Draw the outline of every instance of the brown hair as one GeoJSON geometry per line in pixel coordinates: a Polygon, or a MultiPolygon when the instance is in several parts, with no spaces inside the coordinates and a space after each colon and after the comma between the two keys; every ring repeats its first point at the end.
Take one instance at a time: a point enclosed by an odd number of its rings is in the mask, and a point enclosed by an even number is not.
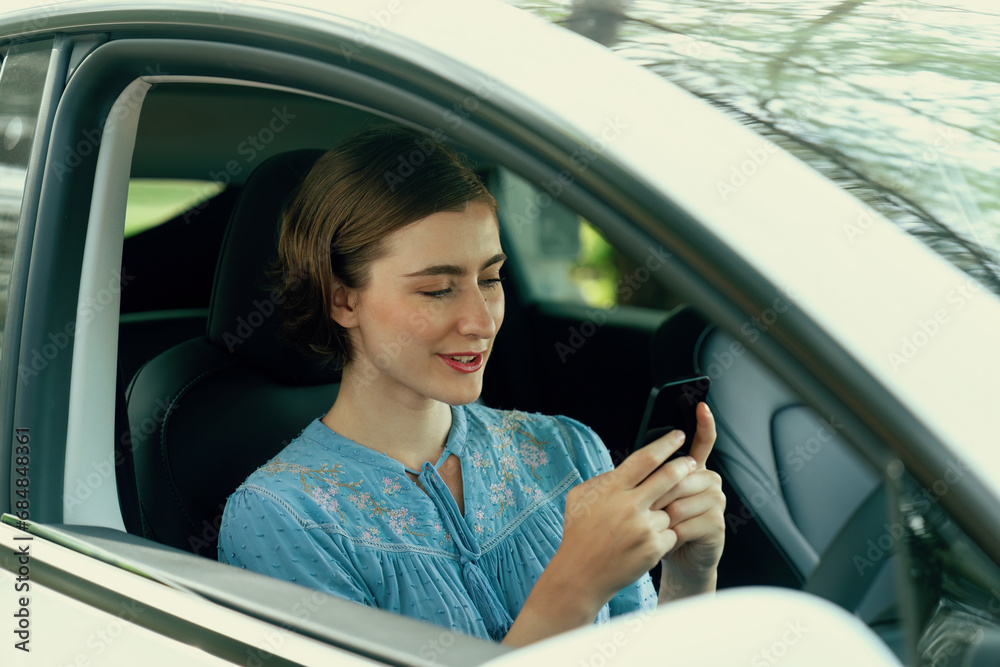
{"type": "Polygon", "coordinates": [[[332,319],[329,312],[334,283],[338,280],[348,287],[361,289],[367,284],[369,264],[386,253],[384,240],[395,231],[439,211],[462,211],[469,202],[484,202],[496,213],[497,202],[474,172],[455,152],[427,135],[409,129],[381,127],[361,132],[319,158],[284,211],[275,274],[278,278],[276,299],[284,308],[283,336],[290,342],[340,368],[354,358],[348,332],[332,319]]]}

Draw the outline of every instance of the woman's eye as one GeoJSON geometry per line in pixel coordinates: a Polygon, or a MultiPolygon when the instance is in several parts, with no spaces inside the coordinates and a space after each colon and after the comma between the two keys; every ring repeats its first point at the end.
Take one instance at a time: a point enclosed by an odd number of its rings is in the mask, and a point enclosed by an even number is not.
{"type": "MultiPolygon", "coordinates": [[[[452,293],[452,288],[444,288],[444,289],[432,291],[417,291],[418,294],[431,298],[442,298],[452,293]]],[[[481,288],[488,289],[493,289],[499,286],[504,279],[501,276],[496,278],[484,279],[479,281],[481,288]]]]}
{"type": "Polygon", "coordinates": [[[480,283],[483,287],[490,289],[498,287],[505,278],[500,277],[496,278],[481,280],[480,283]]]}

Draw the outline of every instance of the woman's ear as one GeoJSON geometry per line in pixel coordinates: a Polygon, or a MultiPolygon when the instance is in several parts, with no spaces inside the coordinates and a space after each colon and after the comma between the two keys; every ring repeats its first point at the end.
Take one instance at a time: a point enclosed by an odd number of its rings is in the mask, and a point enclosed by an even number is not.
{"type": "Polygon", "coordinates": [[[330,300],[329,315],[337,324],[346,329],[350,329],[357,326],[357,313],[356,309],[358,298],[357,290],[346,287],[343,283],[339,281],[335,281],[333,290],[330,300]]]}

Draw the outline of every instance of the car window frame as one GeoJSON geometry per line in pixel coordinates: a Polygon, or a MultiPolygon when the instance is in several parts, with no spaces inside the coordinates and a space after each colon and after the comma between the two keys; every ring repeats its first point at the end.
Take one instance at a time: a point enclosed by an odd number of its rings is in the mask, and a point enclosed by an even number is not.
{"type": "MultiPolygon", "coordinates": [[[[50,131],[67,72],[72,45],[63,35],[44,35],[30,40],[19,40],[6,45],[3,63],[4,68],[16,65],[24,49],[34,49],[41,45],[48,44],[48,63],[47,72],[35,91],[38,105],[34,125],[31,129],[31,145],[27,161],[12,255],[4,325],[0,339],[0,383],[2,383],[0,413],[3,425],[0,431],[0,458],[13,464],[13,442],[18,424],[15,412],[15,403],[20,375],[23,334],[29,262],[33,245],[44,163],[49,144],[50,131]]],[[[14,507],[13,465],[10,476],[0,476],[0,495],[6,507],[14,507]]],[[[0,93],[4,92],[2,77],[0,77],[0,93]]],[[[40,505],[45,506],[45,498],[40,498],[40,505]]]]}

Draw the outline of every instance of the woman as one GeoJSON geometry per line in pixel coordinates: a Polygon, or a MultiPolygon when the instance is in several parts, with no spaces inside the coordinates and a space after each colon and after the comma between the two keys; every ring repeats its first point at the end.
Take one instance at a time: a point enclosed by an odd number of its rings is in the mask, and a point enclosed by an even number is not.
{"type": "Polygon", "coordinates": [[[449,149],[415,132],[396,129],[363,132],[319,159],[285,213],[279,246],[288,336],[321,358],[344,368],[341,388],[330,410],[312,423],[274,459],[251,475],[228,500],[218,543],[220,560],[478,636],[519,646],[617,614],[652,607],[658,600],[647,571],[663,559],[659,602],[713,590],[723,545],[725,501],[718,476],[704,467],[715,438],[714,420],[705,403],[697,406],[698,426],[690,456],[667,461],[684,438],[675,430],[613,468],[608,451],[593,431],[571,418],[493,410],[477,404],[487,360],[505,313],[500,271],[506,257],[500,245],[495,201],[473,172],[449,149]]]}

